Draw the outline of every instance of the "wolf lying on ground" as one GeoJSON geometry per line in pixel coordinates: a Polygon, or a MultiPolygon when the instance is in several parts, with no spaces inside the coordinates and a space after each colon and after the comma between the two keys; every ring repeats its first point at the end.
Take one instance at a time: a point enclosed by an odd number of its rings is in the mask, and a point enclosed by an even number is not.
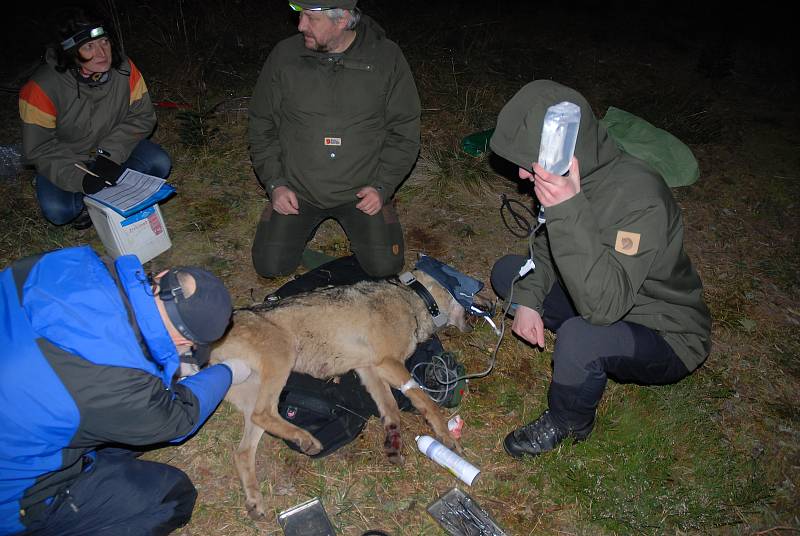
{"type": "MultiPolygon", "coordinates": [[[[366,281],[347,286],[328,288],[287,298],[273,308],[248,311],[237,311],[231,330],[212,352],[211,361],[216,362],[233,357],[246,360],[253,372],[245,382],[232,386],[226,397],[244,414],[244,433],[235,456],[235,463],[245,491],[248,514],[256,519],[265,517],[265,506],[256,477],[255,458],[258,444],[264,432],[292,441],[306,453],[313,455],[321,450],[320,442],[306,431],[284,420],[278,413],[279,396],[291,372],[295,371],[326,379],[354,370],[377,405],[385,431],[384,449],[391,462],[402,463],[400,433],[400,411],[390,388],[401,389],[429,424],[439,440],[450,447],[460,451],[460,446],[449,434],[445,416],[432,399],[415,384],[404,364],[420,342],[425,341],[441,328],[452,324],[462,331],[470,331],[465,310],[436,280],[420,270],[411,273],[427,290],[446,319],[437,326],[424,299],[408,286],[387,281],[366,281]]],[[[477,296],[474,303],[483,305],[488,301],[477,296]]]]}

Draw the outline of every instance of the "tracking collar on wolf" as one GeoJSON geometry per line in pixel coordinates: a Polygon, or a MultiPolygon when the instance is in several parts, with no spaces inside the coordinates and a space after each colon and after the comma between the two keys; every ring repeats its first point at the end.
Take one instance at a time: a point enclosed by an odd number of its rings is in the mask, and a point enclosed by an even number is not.
{"type": "Polygon", "coordinates": [[[422,283],[420,283],[410,271],[399,274],[398,278],[402,284],[411,288],[425,303],[428,311],[432,316],[434,324],[437,329],[442,328],[447,322],[448,316],[439,309],[435,299],[422,283]]]}
{"type": "MultiPolygon", "coordinates": [[[[475,296],[483,287],[483,283],[458,271],[446,264],[424,254],[420,256],[414,268],[430,276],[449,292],[452,297],[462,305],[467,313],[476,316],[490,317],[493,312],[480,309],[474,303],[475,296]]],[[[435,300],[428,290],[415,278],[411,272],[406,272],[397,276],[401,282],[415,291],[426,304],[437,328],[444,326],[447,321],[447,315],[440,310],[435,300]]]]}

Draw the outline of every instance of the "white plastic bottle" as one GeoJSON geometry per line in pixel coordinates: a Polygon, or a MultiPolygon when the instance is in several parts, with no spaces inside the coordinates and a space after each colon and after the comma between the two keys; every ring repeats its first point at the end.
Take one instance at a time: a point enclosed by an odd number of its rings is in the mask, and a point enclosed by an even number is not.
{"type": "Polygon", "coordinates": [[[564,175],[569,169],[570,162],[573,155],[576,144],[580,123],[581,114],[580,107],[573,103],[565,101],[548,108],[544,117],[538,161],[540,165],[550,172],[559,175],[564,175]]]}
{"type": "Polygon", "coordinates": [[[449,470],[468,485],[472,485],[480,472],[480,470],[462,458],[457,454],[430,436],[425,435],[423,436],[417,436],[416,440],[419,450],[428,457],[449,470]]]}

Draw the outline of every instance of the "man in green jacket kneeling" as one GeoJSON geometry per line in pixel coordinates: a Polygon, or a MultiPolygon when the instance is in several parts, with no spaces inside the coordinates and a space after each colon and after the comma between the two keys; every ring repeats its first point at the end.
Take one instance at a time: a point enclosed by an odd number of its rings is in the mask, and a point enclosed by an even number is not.
{"type": "Polygon", "coordinates": [[[402,230],[392,202],[393,193],[410,171],[418,155],[420,136],[420,102],[411,71],[399,47],[386,37],[379,25],[356,8],[357,0],[320,0],[289,3],[299,15],[298,34],[279,42],[268,57],[258,79],[249,111],[249,139],[252,164],[270,200],[258,224],[251,253],[256,272],[266,277],[290,274],[299,264],[304,246],[321,222],[330,218],[337,220],[349,238],[351,249],[367,274],[378,277],[399,273],[405,259],[402,230]]]}
{"type": "Polygon", "coordinates": [[[702,364],[710,350],[710,314],[704,302],[702,284],[683,247],[682,215],[663,179],[641,160],[621,152],[595,117],[588,103],[580,93],[551,81],[539,80],[526,85],[502,108],[490,145],[495,153],[519,166],[519,179],[530,180],[547,219],[544,227],[532,243],[533,270],[526,257],[515,255],[502,257],[492,269],[492,283],[496,292],[516,306],[512,331],[533,345],[544,346],[544,327],[556,333],[552,379],[548,393],[548,408],[538,419],[508,434],[503,445],[513,457],[533,456],[552,450],[565,439],[584,440],[593,429],[596,410],[608,379],[648,385],[678,382],[702,364]],[[548,107],[566,101],[580,106],[581,119],[574,156],[566,176],[551,174],[537,163],[544,117],[548,107]]]}

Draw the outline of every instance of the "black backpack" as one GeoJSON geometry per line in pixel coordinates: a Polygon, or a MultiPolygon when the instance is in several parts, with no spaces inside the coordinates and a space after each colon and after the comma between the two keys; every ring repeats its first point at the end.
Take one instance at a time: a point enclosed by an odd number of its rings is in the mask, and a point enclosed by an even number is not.
{"type": "MultiPolygon", "coordinates": [[[[351,371],[338,378],[338,382],[331,380],[320,380],[309,375],[292,372],[280,396],[278,407],[280,415],[285,419],[312,434],[322,445],[322,451],[310,457],[316,458],[324,457],[354,440],[362,431],[370,416],[378,414],[376,405],[361,383],[359,378],[355,372],[351,371]]],[[[283,440],[292,450],[302,452],[296,444],[287,440],[283,440]]]]}
{"type": "MultiPolygon", "coordinates": [[[[335,380],[321,380],[305,374],[292,372],[280,396],[278,407],[280,415],[288,421],[306,430],[322,443],[322,451],[310,457],[317,458],[326,456],[354,440],[362,431],[371,416],[380,416],[373,400],[353,370],[335,380]]],[[[383,280],[367,275],[352,255],[330,261],[293,279],[265,298],[265,303],[278,303],[283,298],[325,287],[353,284],[365,280],[383,280]]],[[[424,365],[431,362],[434,356],[445,354],[439,338],[435,336],[419,345],[415,352],[406,361],[407,368],[415,366],[424,373],[424,365]]],[[[399,390],[393,389],[393,393],[400,409],[406,411],[413,409],[413,405],[399,390]]],[[[292,450],[302,452],[292,441],[284,441],[292,450]]]]}

